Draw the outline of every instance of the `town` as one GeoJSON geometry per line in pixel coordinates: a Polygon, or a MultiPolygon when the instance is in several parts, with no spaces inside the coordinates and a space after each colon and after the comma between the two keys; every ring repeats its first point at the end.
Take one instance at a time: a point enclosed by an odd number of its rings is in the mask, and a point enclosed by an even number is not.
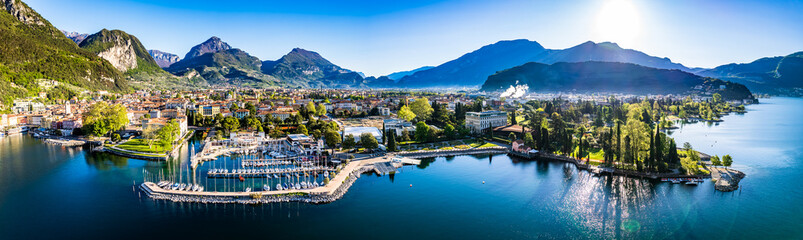
{"type": "MultiPolygon", "coordinates": [[[[28,133],[51,144],[66,146],[89,145],[94,151],[147,160],[168,161],[178,157],[180,147],[191,137],[203,138],[203,150],[193,154],[188,172],[211,160],[206,168],[208,178],[264,178],[263,184],[234,184],[223,192],[235,191],[246,197],[259,187],[274,194],[265,201],[285,201],[289,199],[319,202],[332,201],[343,194],[350,184],[343,179],[310,197],[298,198],[299,191],[326,186],[341,170],[348,169],[352,181],[366,170],[388,175],[403,163],[418,163],[420,158],[436,156],[504,152],[523,159],[548,159],[569,162],[596,174],[612,174],[648,177],[677,183],[696,184],[704,178],[715,177],[718,190],[733,191],[743,173],[719,167],[732,165],[731,156],[711,156],[694,150],[686,143],[681,147],[664,133],[688,121],[718,122],[722,116],[731,112],[744,112],[749,101],[724,101],[718,93],[707,96],[651,96],[561,93],[535,93],[504,97],[478,93],[381,90],[290,89],[253,89],[244,88],[189,91],[138,91],[129,95],[102,91],[78,94],[68,99],[50,99],[45,91],[36,97],[15,101],[10,114],[1,114],[0,127],[4,135],[28,133]],[[244,169],[217,168],[214,161],[226,156],[244,169]],[[285,177],[296,181],[269,183],[268,179],[285,177]]],[[[185,173],[160,173],[148,174],[142,187],[154,198],[189,201],[186,195],[176,199],[174,193],[158,191],[205,191],[201,183],[184,184],[180,179],[185,173]]],[[[225,194],[193,201],[219,202],[225,194]]]]}

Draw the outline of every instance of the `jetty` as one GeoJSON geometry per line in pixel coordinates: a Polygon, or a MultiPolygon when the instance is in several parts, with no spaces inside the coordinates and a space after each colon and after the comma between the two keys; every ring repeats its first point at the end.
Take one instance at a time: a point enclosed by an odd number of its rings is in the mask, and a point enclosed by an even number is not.
{"type": "Polygon", "coordinates": [[[139,185],[139,188],[151,198],[157,200],[166,200],[176,202],[221,203],[258,204],[262,203],[283,202],[328,203],[336,200],[342,197],[350,187],[363,173],[372,172],[376,172],[376,163],[381,163],[402,164],[400,163],[394,163],[390,156],[380,156],[351,161],[335,170],[338,172],[326,185],[313,188],[244,192],[189,191],[181,190],[174,190],[160,187],[154,182],[147,181],[139,185]]]}
{"type": "Polygon", "coordinates": [[[305,173],[310,172],[336,171],[336,169],[331,167],[327,168],[321,167],[312,167],[310,168],[303,168],[281,169],[275,170],[265,169],[269,171],[262,172],[258,171],[250,172],[229,172],[221,173],[219,172],[215,173],[213,172],[207,173],[208,177],[213,178],[234,178],[238,177],[257,178],[262,178],[269,177],[269,175],[276,174],[280,175],[285,174],[305,173]]]}
{"type": "Polygon", "coordinates": [[[87,142],[78,140],[58,139],[45,139],[44,142],[50,144],[55,145],[68,147],[83,146],[87,142]]]}
{"type": "Polygon", "coordinates": [[[396,154],[398,156],[409,158],[425,158],[442,157],[464,155],[489,154],[504,154],[509,152],[509,149],[505,147],[500,147],[495,147],[476,148],[466,149],[440,150],[432,150],[411,152],[407,152],[396,154]]]}

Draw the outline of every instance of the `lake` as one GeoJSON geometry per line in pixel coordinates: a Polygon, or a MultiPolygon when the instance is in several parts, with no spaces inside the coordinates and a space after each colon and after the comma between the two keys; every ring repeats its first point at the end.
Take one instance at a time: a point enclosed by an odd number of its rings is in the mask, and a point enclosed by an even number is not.
{"type": "Polygon", "coordinates": [[[468,156],[428,159],[420,166],[407,166],[393,176],[363,175],[343,198],[330,204],[275,203],[254,206],[226,204],[177,203],[151,200],[134,188],[134,182],[141,183],[144,171],[159,172],[185,165],[190,151],[184,146],[181,159],[171,163],[137,160],[48,145],[27,136],[14,136],[0,139],[0,239],[38,239],[49,238],[72,239],[163,238],[172,237],[191,238],[234,237],[314,239],[366,238],[371,239],[545,239],[624,238],[653,239],[787,239],[803,237],[803,190],[799,187],[803,169],[800,165],[803,154],[803,99],[793,98],[762,99],[762,104],[748,106],[748,113],[727,115],[719,124],[694,123],[684,125],[670,134],[678,143],[689,142],[695,149],[714,155],[731,154],[735,162],[733,167],[747,173],[740,190],[728,193],[715,191],[711,181],[696,187],[621,177],[594,177],[568,164],[556,162],[517,162],[504,155],[468,156]]]}

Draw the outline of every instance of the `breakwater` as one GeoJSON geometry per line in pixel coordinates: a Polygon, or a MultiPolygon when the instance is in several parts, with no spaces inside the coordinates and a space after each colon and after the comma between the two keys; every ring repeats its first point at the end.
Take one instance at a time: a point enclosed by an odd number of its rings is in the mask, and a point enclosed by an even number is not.
{"type": "Polygon", "coordinates": [[[487,147],[485,148],[459,149],[447,150],[433,150],[410,152],[401,153],[395,154],[398,156],[410,158],[426,158],[441,157],[463,155],[486,154],[501,154],[508,153],[510,149],[503,147],[487,147]]]}
{"type": "Polygon", "coordinates": [[[343,178],[340,174],[326,186],[312,189],[251,192],[197,192],[170,190],[162,189],[152,182],[147,182],[140,184],[139,188],[151,198],[157,200],[166,200],[176,202],[215,203],[257,204],[283,202],[298,202],[320,204],[332,202],[342,197],[352,185],[363,173],[375,171],[373,165],[354,167],[347,169],[353,169],[343,178]]]}
{"type": "Polygon", "coordinates": [[[61,146],[70,147],[79,146],[83,146],[86,142],[84,141],[76,140],[56,139],[45,139],[44,142],[49,144],[61,146]]]}

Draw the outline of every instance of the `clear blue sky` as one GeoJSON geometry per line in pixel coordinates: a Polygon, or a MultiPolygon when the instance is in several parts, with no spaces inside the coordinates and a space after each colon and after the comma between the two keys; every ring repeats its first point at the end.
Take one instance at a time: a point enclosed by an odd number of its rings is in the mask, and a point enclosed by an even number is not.
{"type": "Polygon", "coordinates": [[[296,47],[317,51],[334,63],[346,68],[378,76],[428,65],[438,65],[488,44],[501,40],[524,38],[537,41],[547,48],[557,49],[570,47],[586,41],[615,41],[622,47],[639,50],[655,56],[666,57],[690,67],[710,67],[733,62],[748,62],[761,57],[783,55],[803,50],[803,1],[685,0],[636,1],[632,0],[578,0],[556,1],[522,0],[329,0],[259,1],[227,0],[223,1],[191,0],[23,0],[57,27],[69,31],[93,33],[103,28],[123,30],[138,37],[148,49],[157,49],[183,56],[193,46],[213,36],[218,36],[230,44],[264,60],[275,60],[296,47]]]}

